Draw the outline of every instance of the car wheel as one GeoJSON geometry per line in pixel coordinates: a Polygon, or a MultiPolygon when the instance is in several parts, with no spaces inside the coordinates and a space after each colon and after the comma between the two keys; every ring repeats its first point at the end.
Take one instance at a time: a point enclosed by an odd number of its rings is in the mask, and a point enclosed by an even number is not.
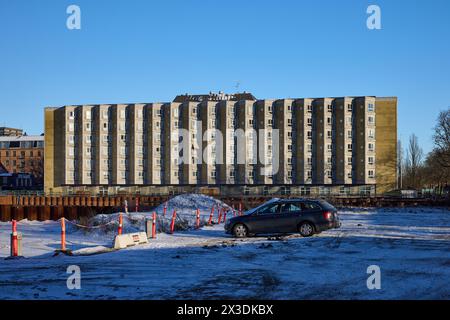
{"type": "Polygon", "coordinates": [[[300,224],[299,230],[300,234],[304,237],[309,237],[313,235],[314,233],[314,227],[311,223],[307,222],[300,224]]]}
{"type": "Polygon", "coordinates": [[[233,229],[233,233],[236,238],[243,238],[247,237],[248,233],[247,228],[242,224],[236,224],[233,229]]]}

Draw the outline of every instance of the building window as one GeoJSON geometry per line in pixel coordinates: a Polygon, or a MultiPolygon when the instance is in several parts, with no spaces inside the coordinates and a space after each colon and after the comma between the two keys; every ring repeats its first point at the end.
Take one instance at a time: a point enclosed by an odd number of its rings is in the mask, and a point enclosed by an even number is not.
{"type": "Polygon", "coordinates": [[[375,178],[375,174],[374,170],[368,170],[368,177],[371,179],[375,178]]]}
{"type": "Polygon", "coordinates": [[[307,122],[308,126],[312,126],[313,123],[312,118],[307,118],[307,122]]]}
{"type": "Polygon", "coordinates": [[[73,123],[69,123],[68,130],[69,128],[69,132],[74,132],[74,124],[73,123]]]}
{"type": "Polygon", "coordinates": [[[375,124],[375,117],[373,116],[368,116],[368,124],[372,125],[375,124]]]}
{"type": "Polygon", "coordinates": [[[374,165],[374,157],[368,157],[368,164],[370,165],[374,165]]]}
{"type": "Polygon", "coordinates": [[[332,131],[327,131],[327,138],[332,138],[332,131]]]}
{"type": "Polygon", "coordinates": [[[347,104],[347,110],[348,112],[352,112],[353,111],[353,107],[352,104],[347,104]]]}
{"type": "Polygon", "coordinates": [[[351,152],[353,148],[352,144],[348,144],[347,146],[347,150],[350,152],[351,152]]]}
{"type": "Polygon", "coordinates": [[[312,131],[307,131],[307,137],[308,139],[312,139],[312,131]]]}
{"type": "Polygon", "coordinates": [[[368,132],[368,137],[372,139],[376,138],[375,137],[375,133],[373,129],[369,129],[368,132]]]}
{"type": "Polygon", "coordinates": [[[352,165],[353,161],[353,158],[352,157],[348,157],[347,160],[347,165],[352,165]]]}
{"type": "Polygon", "coordinates": [[[374,104],[370,103],[368,105],[368,111],[370,112],[374,112],[375,111],[375,107],[374,104]]]}
{"type": "Polygon", "coordinates": [[[87,120],[91,120],[92,116],[92,112],[89,110],[87,111],[86,112],[86,118],[87,120]]]}
{"type": "Polygon", "coordinates": [[[74,113],[75,112],[71,111],[69,113],[69,119],[73,120],[74,118],[74,113]]]}
{"type": "Polygon", "coordinates": [[[91,131],[91,124],[90,123],[86,123],[86,131],[91,131]]]}
{"type": "Polygon", "coordinates": [[[346,120],[347,125],[351,125],[352,123],[352,117],[347,117],[346,120]]]}
{"type": "Polygon", "coordinates": [[[307,105],[307,110],[308,112],[312,112],[312,105],[307,105]]]}
{"type": "MultiPolygon", "coordinates": [[[[327,108],[328,112],[332,112],[332,105],[330,104],[328,104],[327,108]]],[[[329,119],[331,119],[330,117],[329,119]]]]}
{"type": "Polygon", "coordinates": [[[120,110],[120,117],[121,119],[125,119],[126,117],[126,111],[124,110],[120,110]]]}
{"type": "Polygon", "coordinates": [[[369,143],[368,146],[368,150],[370,151],[374,151],[374,144],[373,143],[369,143]]]}

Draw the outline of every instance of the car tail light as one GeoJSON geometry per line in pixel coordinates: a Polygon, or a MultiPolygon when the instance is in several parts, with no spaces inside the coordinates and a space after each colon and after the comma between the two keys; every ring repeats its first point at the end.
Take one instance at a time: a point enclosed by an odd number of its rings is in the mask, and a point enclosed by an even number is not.
{"type": "Polygon", "coordinates": [[[327,220],[332,220],[332,216],[333,217],[332,213],[327,211],[328,212],[324,212],[323,214],[323,217],[327,220]]]}

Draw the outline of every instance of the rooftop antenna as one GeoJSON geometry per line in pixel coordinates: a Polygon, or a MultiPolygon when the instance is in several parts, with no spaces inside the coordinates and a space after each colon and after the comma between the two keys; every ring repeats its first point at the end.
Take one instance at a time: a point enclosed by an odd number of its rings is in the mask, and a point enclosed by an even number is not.
{"type": "Polygon", "coordinates": [[[237,79],[235,87],[237,93],[239,91],[240,83],[239,79],[238,81],[237,79]]]}

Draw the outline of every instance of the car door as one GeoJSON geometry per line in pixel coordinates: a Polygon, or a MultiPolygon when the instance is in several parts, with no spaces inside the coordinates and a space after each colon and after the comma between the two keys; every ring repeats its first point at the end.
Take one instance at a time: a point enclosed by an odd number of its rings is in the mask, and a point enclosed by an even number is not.
{"type": "Polygon", "coordinates": [[[319,223],[320,221],[320,215],[322,211],[322,209],[318,204],[311,202],[303,202],[301,203],[302,215],[302,219],[310,221],[314,223],[319,223]]]}
{"type": "Polygon", "coordinates": [[[298,223],[300,222],[300,218],[302,213],[301,204],[298,202],[293,202],[291,203],[287,203],[282,206],[281,210],[281,214],[279,220],[278,228],[280,229],[280,232],[284,233],[297,232],[298,223]]]}
{"type": "Polygon", "coordinates": [[[270,233],[275,232],[275,227],[274,223],[280,215],[279,211],[281,206],[278,204],[270,204],[260,209],[256,212],[252,214],[249,225],[251,233],[259,234],[264,233],[270,233]]]}

